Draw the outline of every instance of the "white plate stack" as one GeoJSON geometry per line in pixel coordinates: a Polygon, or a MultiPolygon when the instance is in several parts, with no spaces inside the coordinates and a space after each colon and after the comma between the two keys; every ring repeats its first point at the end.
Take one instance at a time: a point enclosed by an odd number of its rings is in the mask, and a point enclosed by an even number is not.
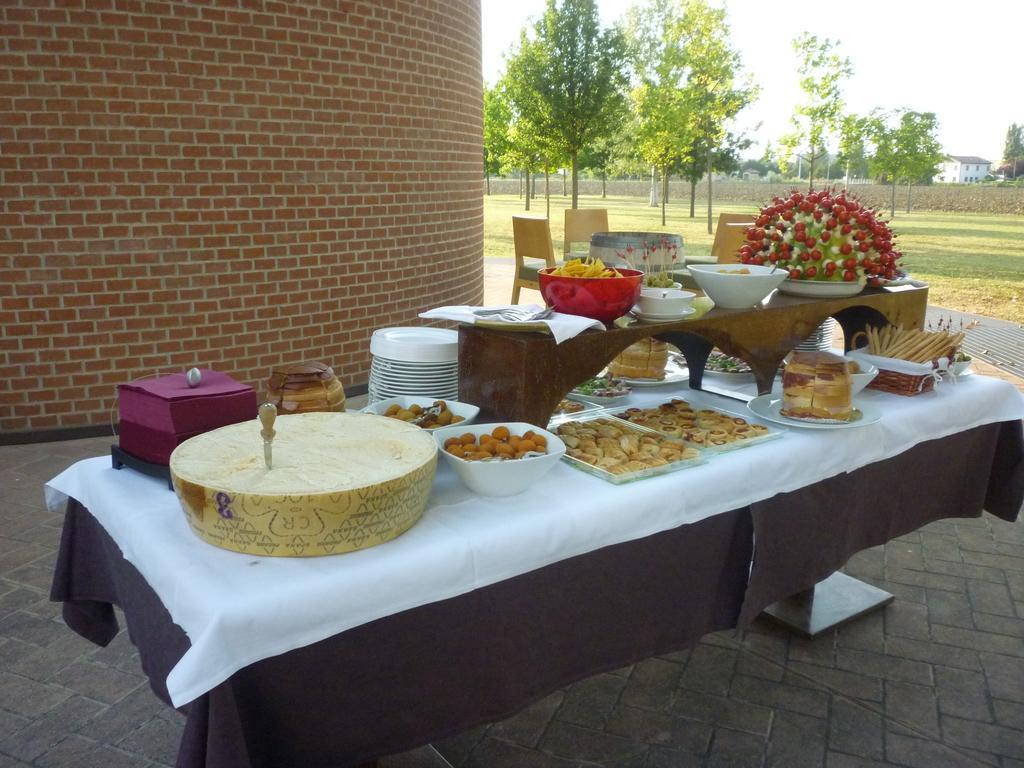
{"type": "Polygon", "coordinates": [[[832,341],[837,322],[834,318],[829,317],[806,339],[795,347],[796,350],[807,351],[830,351],[833,347],[832,341]]]}
{"type": "Polygon", "coordinates": [[[412,395],[451,400],[458,400],[458,331],[428,327],[398,327],[374,330],[371,339],[371,365],[368,390],[369,403],[400,396],[412,395]]]}

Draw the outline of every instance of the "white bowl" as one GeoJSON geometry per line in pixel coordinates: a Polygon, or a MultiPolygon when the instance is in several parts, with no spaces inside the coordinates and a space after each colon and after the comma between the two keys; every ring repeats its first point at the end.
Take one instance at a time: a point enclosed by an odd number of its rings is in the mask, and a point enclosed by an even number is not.
{"type": "Polygon", "coordinates": [[[771,267],[736,263],[720,263],[704,265],[692,264],[687,267],[697,286],[709,296],[717,307],[731,309],[746,309],[758,304],[775,289],[790,275],[786,269],[778,269],[773,272],[771,267]]]}
{"type": "Polygon", "coordinates": [[[565,451],[565,443],[556,435],[532,424],[517,422],[504,422],[465,427],[461,424],[434,430],[433,434],[440,452],[469,489],[481,495],[494,497],[511,496],[525,491],[558,463],[565,451]],[[469,433],[477,437],[484,434],[489,434],[498,426],[506,426],[513,435],[520,436],[531,430],[547,439],[547,454],[505,461],[470,461],[452,455],[444,449],[444,441],[450,437],[469,433]]]}
{"type": "Polygon", "coordinates": [[[851,396],[855,395],[864,389],[879,373],[879,369],[875,365],[858,360],[856,362],[861,372],[850,374],[852,383],[851,388],[851,396]]]}
{"type": "Polygon", "coordinates": [[[696,295],[692,292],[667,288],[659,288],[643,287],[637,303],[640,311],[648,315],[671,315],[682,314],[691,307],[692,302],[696,295]]]}
{"type": "MultiPolygon", "coordinates": [[[[479,407],[469,404],[442,398],[404,395],[389,398],[372,403],[363,408],[361,412],[383,415],[391,405],[396,404],[405,409],[415,404],[425,408],[431,407],[436,400],[443,399],[447,405],[450,412],[454,415],[463,417],[463,421],[458,422],[455,427],[466,426],[473,422],[479,413],[479,407]]],[[[431,427],[425,429],[432,432],[446,427],[431,427]]]]}

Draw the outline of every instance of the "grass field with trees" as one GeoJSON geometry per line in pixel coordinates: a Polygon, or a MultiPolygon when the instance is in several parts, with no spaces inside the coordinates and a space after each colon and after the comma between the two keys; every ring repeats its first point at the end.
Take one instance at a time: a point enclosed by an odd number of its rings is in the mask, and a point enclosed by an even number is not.
{"type": "MultiPolygon", "coordinates": [[[[1018,215],[981,214],[919,211],[900,214],[893,223],[899,249],[904,253],[903,266],[911,275],[930,284],[929,302],[934,305],[1024,324],[1024,218],[1018,215]]],[[[706,217],[689,218],[689,204],[684,202],[668,205],[666,225],[661,226],[661,209],[649,207],[647,198],[610,196],[606,200],[599,197],[580,197],[579,207],[608,207],[610,228],[617,231],[647,231],[680,234],[684,242],[683,255],[708,255],[713,237],[706,232],[706,217]]],[[[544,197],[534,199],[530,213],[524,211],[524,200],[516,194],[484,196],[484,257],[510,257],[514,255],[511,220],[512,215],[543,216],[546,208],[544,197]]],[[[551,230],[557,258],[562,250],[564,211],[572,201],[560,195],[551,195],[551,230]]],[[[746,203],[730,202],[715,206],[714,215],[723,212],[756,212],[762,201],[746,203]]]]}

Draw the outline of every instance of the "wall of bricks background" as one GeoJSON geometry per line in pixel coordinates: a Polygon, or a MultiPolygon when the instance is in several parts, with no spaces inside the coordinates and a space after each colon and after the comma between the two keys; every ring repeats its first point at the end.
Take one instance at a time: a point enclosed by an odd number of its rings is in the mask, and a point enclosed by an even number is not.
{"type": "Polygon", "coordinates": [[[370,335],[374,328],[410,324],[424,307],[478,302],[482,295],[482,133],[479,0],[156,2],[133,0],[0,3],[0,404],[0,439],[3,434],[108,423],[119,382],[200,365],[224,371],[261,390],[272,366],[316,358],[330,363],[347,387],[367,381],[370,335]]]}

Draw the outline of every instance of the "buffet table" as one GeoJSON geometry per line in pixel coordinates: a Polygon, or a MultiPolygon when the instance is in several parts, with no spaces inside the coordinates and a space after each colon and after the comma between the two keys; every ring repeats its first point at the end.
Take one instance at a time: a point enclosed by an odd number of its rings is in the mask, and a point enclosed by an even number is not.
{"type": "MultiPolygon", "coordinates": [[[[155,693],[188,714],[179,766],[352,766],[377,756],[404,750],[508,714],[574,680],[692,644],[704,634],[750,620],[768,604],[811,585],[843,564],[851,554],[940,518],[989,512],[1015,520],[1024,496],[1023,401],[1012,385],[972,375],[917,398],[867,393],[885,415],[877,424],[838,430],[787,429],[782,438],[716,457],[700,466],[618,487],[561,464],[523,495],[504,499],[474,498],[446,467],[439,468],[426,514],[412,530],[388,544],[343,556],[299,559],[262,558],[214,549],[191,534],[175,497],[157,480],[110,468],[106,458],[79,462],[47,485],[51,508],[67,503],[67,518],[52,592],[72,629],[101,644],[117,632],[110,603],[121,605],[155,693]]],[[[675,387],[649,389],[637,397],[638,406],[681,395],[694,403],[735,410],[737,403],[675,387]]]]}

